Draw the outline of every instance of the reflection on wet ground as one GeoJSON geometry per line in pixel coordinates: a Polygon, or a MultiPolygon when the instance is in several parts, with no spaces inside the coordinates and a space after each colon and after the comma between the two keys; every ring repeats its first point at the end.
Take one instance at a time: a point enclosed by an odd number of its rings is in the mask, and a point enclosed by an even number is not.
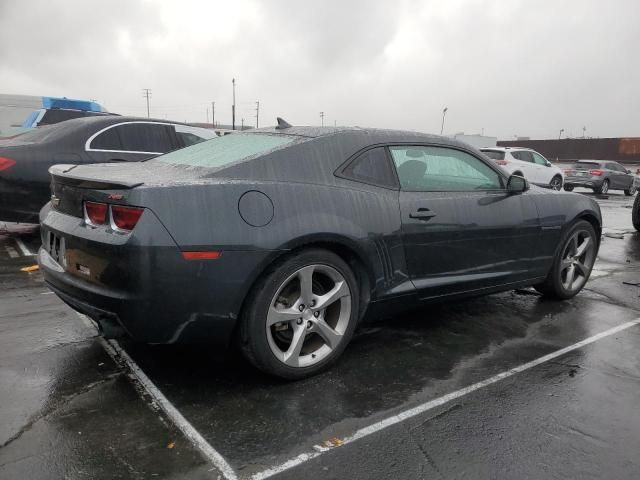
{"type": "MultiPolygon", "coordinates": [[[[259,374],[237,356],[205,347],[184,346],[158,347],[123,344],[132,357],[184,416],[244,476],[282,462],[331,438],[340,438],[381,419],[509,369],[640,316],[640,234],[632,233],[629,198],[613,194],[600,202],[605,220],[605,232],[622,233],[622,238],[604,237],[594,275],[581,295],[567,302],[548,302],[529,289],[427,307],[401,316],[363,325],[341,360],[330,372],[296,383],[281,382],[259,374]]],[[[280,476],[284,478],[415,478],[436,477],[511,478],[559,476],[631,478],[640,471],[635,454],[639,449],[640,421],[635,407],[640,379],[640,329],[634,328],[472,394],[451,404],[324,455],[280,476]]],[[[93,478],[176,478],[217,478],[217,474],[178,431],[139,397],[122,368],[114,363],[71,310],[46,291],[38,274],[19,273],[19,267],[34,263],[31,257],[10,258],[5,246],[17,247],[10,236],[0,234],[0,446],[0,478],[46,478],[51,473],[79,478],[86,473],[93,478]]],[[[37,236],[22,236],[27,248],[37,249],[37,236]]]]}

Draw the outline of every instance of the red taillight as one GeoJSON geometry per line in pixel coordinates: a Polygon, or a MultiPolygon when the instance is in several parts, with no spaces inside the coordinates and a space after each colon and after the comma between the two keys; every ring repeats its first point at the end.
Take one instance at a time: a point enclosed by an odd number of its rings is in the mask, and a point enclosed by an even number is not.
{"type": "Polygon", "coordinates": [[[219,258],[222,252],[219,251],[193,251],[189,252],[182,252],[182,255],[185,260],[214,260],[219,258]]]}
{"type": "Polygon", "coordinates": [[[495,163],[502,166],[506,165],[510,162],[506,160],[496,160],[495,163]]]}
{"type": "Polygon", "coordinates": [[[86,220],[90,223],[94,225],[102,225],[107,222],[107,218],[108,208],[107,204],[87,201],[85,204],[86,220]]]}
{"type": "Polygon", "coordinates": [[[144,208],[135,207],[121,206],[111,205],[111,213],[114,225],[119,229],[132,231],[135,226],[144,212],[144,208]]]}
{"type": "Polygon", "coordinates": [[[4,157],[0,157],[0,171],[4,171],[9,169],[15,165],[15,160],[8,158],[4,157]]]}
{"type": "Polygon", "coordinates": [[[590,175],[595,176],[602,176],[604,173],[604,171],[599,169],[591,169],[593,170],[589,170],[590,175]]]}

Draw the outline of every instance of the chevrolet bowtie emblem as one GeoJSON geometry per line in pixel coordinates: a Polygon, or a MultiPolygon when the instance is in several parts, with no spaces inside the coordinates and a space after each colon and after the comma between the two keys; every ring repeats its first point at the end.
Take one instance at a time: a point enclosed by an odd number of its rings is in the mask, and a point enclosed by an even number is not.
{"type": "Polygon", "coordinates": [[[59,198],[54,195],[51,195],[51,202],[52,206],[56,208],[59,206],[60,200],[59,198]]]}

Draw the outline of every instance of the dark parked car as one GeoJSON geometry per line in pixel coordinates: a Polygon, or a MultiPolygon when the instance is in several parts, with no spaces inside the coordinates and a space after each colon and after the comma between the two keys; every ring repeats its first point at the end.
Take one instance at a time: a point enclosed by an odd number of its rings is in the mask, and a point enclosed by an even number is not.
{"type": "Polygon", "coordinates": [[[632,222],[636,230],[640,231],[640,195],[638,195],[634,200],[633,206],[632,209],[632,222]]]}
{"type": "Polygon", "coordinates": [[[217,136],[213,131],[172,122],[119,116],[96,116],[69,120],[22,134],[14,138],[0,141],[0,220],[27,222],[37,222],[39,211],[50,197],[48,168],[57,163],[79,164],[140,161],[217,136]]]}
{"type": "Polygon", "coordinates": [[[580,160],[573,164],[571,169],[565,170],[565,178],[564,189],[567,191],[572,191],[574,187],[584,187],[593,189],[594,193],[605,194],[611,189],[616,190],[623,190],[626,196],[634,195],[636,190],[635,177],[632,172],[617,162],[612,161],[590,160],[580,160]]]}
{"type": "Polygon", "coordinates": [[[79,166],[57,165],[51,169],[54,200],[41,211],[42,243],[38,258],[47,284],[69,305],[95,319],[107,336],[127,335],[141,341],[153,343],[236,340],[251,362],[266,372],[290,379],[305,377],[326,368],[343,352],[363,314],[380,315],[433,301],[533,286],[549,297],[564,299],[577,295],[588,279],[599,247],[601,217],[598,205],[588,197],[530,187],[524,178],[506,173],[480,152],[456,140],[416,133],[364,129],[292,127],[282,121],[279,127],[221,137],[141,163],[79,166]]]}

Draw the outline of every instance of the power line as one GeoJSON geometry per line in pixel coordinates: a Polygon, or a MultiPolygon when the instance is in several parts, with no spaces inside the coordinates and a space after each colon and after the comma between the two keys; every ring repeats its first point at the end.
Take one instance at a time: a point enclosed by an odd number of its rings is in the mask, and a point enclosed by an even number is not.
{"type": "Polygon", "coordinates": [[[150,99],[151,93],[151,89],[145,88],[143,90],[143,97],[147,98],[146,99],[147,109],[147,117],[150,118],[149,97],[150,99]]]}

